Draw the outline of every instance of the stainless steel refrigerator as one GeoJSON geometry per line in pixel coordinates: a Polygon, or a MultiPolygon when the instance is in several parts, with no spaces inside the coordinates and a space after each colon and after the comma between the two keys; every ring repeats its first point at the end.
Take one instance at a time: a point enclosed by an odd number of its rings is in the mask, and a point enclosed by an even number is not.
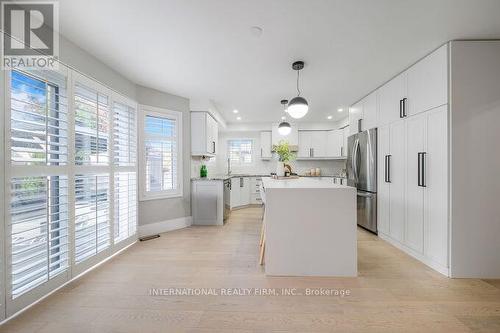
{"type": "Polygon", "coordinates": [[[352,135],[348,137],[347,180],[347,185],[352,186],[357,188],[357,224],[377,234],[377,129],[375,128],[352,135]]]}

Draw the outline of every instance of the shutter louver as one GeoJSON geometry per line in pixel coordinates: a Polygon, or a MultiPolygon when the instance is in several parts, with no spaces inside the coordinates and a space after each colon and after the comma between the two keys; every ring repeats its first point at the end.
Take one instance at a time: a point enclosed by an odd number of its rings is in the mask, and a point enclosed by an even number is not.
{"type": "Polygon", "coordinates": [[[49,176],[47,177],[33,177],[13,178],[11,184],[11,220],[10,225],[12,249],[11,247],[11,256],[12,295],[13,299],[45,282],[68,268],[68,179],[64,176],[49,176]]]}
{"type": "Polygon", "coordinates": [[[110,246],[109,196],[109,175],[105,174],[97,175],[75,175],[75,261],[77,264],[97,254],[110,246]]]}
{"type": "Polygon", "coordinates": [[[11,78],[11,90],[10,94],[11,114],[11,160],[13,165],[63,165],[67,163],[68,152],[67,113],[67,100],[64,87],[52,84],[48,82],[17,71],[12,71],[11,78]]]}
{"type": "Polygon", "coordinates": [[[114,207],[115,211],[114,218],[114,233],[115,243],[127,238],[136,233],[137,213],[137,191],[136,172],[120,172],[115,174],[115,183],[114,181],[115,195],[114,207]]]}
{"type": "Polygon", "coordinates": [[[135,117],[136,113],[135,109],[127,105],[115,102],[113,107],[114,111],[114,163],[118,166],[135,166],[136,162],[136,122],[135,117]]]}
{"type": "Polygon", "coordinates": [[[77,165],[107,165],[109,161],[109,124],[108,115],[109,109],[107,96],[77,83],[75,86],[74,98],[75,110],[75,159],[77,165]]]}

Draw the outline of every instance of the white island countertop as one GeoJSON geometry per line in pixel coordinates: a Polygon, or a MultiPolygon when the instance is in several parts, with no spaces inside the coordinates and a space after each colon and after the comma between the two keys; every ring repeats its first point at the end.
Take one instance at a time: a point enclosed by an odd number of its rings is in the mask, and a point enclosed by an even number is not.
{"type": "Polygon", "coordinates": [[[326,188],[345,189],[349,189],[349,187],[344,185],[336,184],[329,178],[325,179],[310,177],[305,177],[286,179],[275,179],[270,177],[268,178],[263,178],[262,181],[265,188],[326,188]]]}
{"type": "Polygon", "coordinates": [[[357,276],[356,188],[336,184],[330,179],[301,178],[297,179],[280,179],[264,178],[263,183],[263,200],[265,204],[265,214],[264,218],[266,239],[265,258],[265,271],[267,275],[290,276],[357,276]]]}

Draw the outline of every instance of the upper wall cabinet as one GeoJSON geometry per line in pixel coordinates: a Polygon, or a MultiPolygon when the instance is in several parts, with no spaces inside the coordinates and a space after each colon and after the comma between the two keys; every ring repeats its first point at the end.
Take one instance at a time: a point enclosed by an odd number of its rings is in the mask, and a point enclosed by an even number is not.
{"type": "Polygon", "coordinates": [[[271,159],[272,157],[272,132],[270,131],[262,131],[260,134],[260,155],[261,159],[271,159]]]}
{"type": "Polygon", "coordinates": [[[216,156],[217,152],[218,138],[218,125],[215,119],[207,112],[191,112],[191,156],[216,156]]]}
{"type": "Polygon", "coordinates": [[[292,150],[295,151],[298,149],[298,129],[296,124],[291,124],[291,126],[292,130],[291,130],[290,134],[289,134],[285,136],[281,135],[278,131],[278,124],[273,124],[272,127],[272,144],[273,146],[279,144],[280,141],[286,141],[290,145],[292,150]]]}
{"type": "Polygon", "coordinates": [[[379,92],[375,91],[363,99],[363,115],[361,123],[361,129],[362,131],[377,127],[378,113],[378,93],[379,92]]]}
{"type": "Polygon", "coordinates": [[[349,109],[349,126],[350,134],[352,135],[358,133],[360,130],[360,121],[363,117],[363,105],[362,101],[361,101],[356,104],[352,105],[349,109]]]}
{"type": "Polygon", "coordinates": [[[437,107],[448,103],[448,46],[446,44],[423,59],[407,70],[408,94],[407,116],[414,115],[437,107]]]}
{"type": "Polygon", "coordinates": [[[379,127],[387,125],[401,118],[404,118],[403,109],[403,105],[407,99],[407,72],[404,72],[399,75],[378,89],[379,105],[379,112],[378,125],[379,127]]]}
{"type": "Polygon", "coordinates": [[[349,125],[350,135],[355,134],[361,131],[367,130],[372,128],[377,127],[378,119],[378,92],[376,91],[369,95],[359,102],[349,108],[349,125]]]}

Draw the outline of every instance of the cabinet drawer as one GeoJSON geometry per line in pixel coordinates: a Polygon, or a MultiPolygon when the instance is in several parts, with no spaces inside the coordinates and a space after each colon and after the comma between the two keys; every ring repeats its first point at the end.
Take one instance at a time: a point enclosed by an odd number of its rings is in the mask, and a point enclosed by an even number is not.
{"type": "Polygon", "coordinates": [[[252,193],[251,196],[251,204],[262,204],[262,200],[260,194],[261,193],[252,193]]]}

